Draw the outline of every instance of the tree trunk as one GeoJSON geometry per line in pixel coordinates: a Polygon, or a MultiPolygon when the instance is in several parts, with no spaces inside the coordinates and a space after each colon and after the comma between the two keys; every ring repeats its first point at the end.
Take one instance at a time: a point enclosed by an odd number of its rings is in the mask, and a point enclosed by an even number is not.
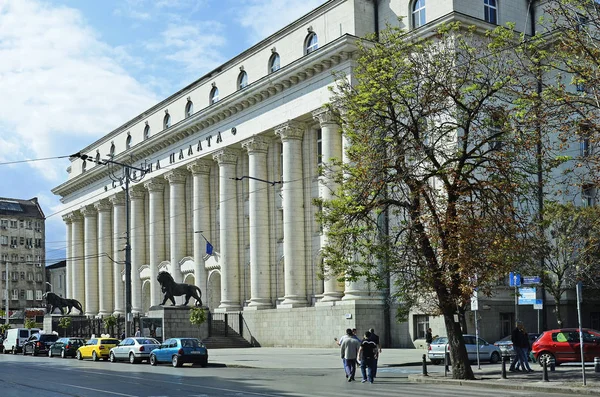
{"type": "Polygon", "coordinates": [[[554,296],[555,304],[555,314],[558,326],[558,328],[562,328],[563,326],[562,319],[560,311],[560,306],[561,300],[560,296],[554,296]]]}
{"type": "Polygon", "coordinates": [[[451,312],[446,312],[443,314],[447,332],[448,342],[448,347],[452,365],[452,377],[455,379],[471,380],[475,379],[474,374],[471,367],[466,348],[460,327],[460,323],[454,321],[454,311],[451,312]]]}

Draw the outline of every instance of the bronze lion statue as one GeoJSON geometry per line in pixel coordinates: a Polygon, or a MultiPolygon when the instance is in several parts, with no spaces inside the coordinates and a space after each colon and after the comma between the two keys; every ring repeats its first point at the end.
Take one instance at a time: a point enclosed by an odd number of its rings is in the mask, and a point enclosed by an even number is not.
{"type": "Polygon", "coordinates": [[[160,272],[157,277],[157,279],[161,286],[161,289],[164,294],[164,299],[160,305],[164,305],[168,299],[171,301],[173,306],[175,306],[175,301],[174,296],[180,296],[185,295],[186,299],[184,305],[186,307],[191,297],[196,298],[196,306],[202,306],[201,291],[197,286],[183,283],[176,283],[170,273],[166,272],[160,272]]]}
{"type": "Polygon", "coordinates": [[[73,307],[77,309],[83,315],[83,309],[81,303],[75,299],[71,299],[63,298],[59,296],[52,292],[47,292],[41,297],[45,298],[48,304],[51,308],[49,313],[51,314],[58,308],[64,316],[64,312],[63,308],[66,307],[68,308],[67,314],[70,314],[73,307]]]}

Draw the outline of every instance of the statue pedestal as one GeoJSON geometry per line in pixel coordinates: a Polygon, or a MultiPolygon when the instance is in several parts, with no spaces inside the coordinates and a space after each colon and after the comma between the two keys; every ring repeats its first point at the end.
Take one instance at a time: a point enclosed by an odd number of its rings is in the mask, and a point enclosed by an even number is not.
{"type": "MultiPolygon", "coordinates": [[[[153,306],[149,308],[148,317],[151,318],[158,318],[162,319],[162,335],[163,341],[169,338],[176,337],[191,337],[203,340],[209,336],[208,321],[200,326],[193,325],[190,321],[190,307],[182,306],[153,306]]],[[[206,307],[204,310],[208,310],[206,307]]]]}

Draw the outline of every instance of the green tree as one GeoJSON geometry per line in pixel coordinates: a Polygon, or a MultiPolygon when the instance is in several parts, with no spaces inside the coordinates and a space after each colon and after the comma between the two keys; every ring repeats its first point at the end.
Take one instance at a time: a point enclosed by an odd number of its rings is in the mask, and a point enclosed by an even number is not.
{"type": "Polygon", "coordinates": [[[335,177],[340,187],[333,200],[317,202],[323,209],[321,216],[329,241],[324,250],[323,270],[342,275],[347,280],[365,279],[384,289],[385,274],[391,274],[402,314],[415,307],[443,316],[449,341],[454,379],[474,379],[461,330],[454,317],[465,310],[476,286],[481,294],[490,294],[498,279],[528,258],[531,190],[523,159],[532,159],[530,137],[511,128],[512,104],[519,85],[513,58],[505,55],[516,39],[511,29],[499,28],[483,36],[472,28],[453,24],[443,27],[432,39],[413,41],[402,30],[391,28],[382,31],[378,42],[360,41],[351,79],[341,74],[333,91],[332,109],[339,112],[342,129],[346,142],[347,161],[338,165],[342,171],[326,170],[335,177]]]}
{"type": "Polygon", "coordinates": [[[67,330],[71,325],[72,324],[72,320],[71,317],[67,317],[62,317],[60,318],[58,326],[63,329],[66,337],[67,330]]]}
{"type": "Polygon", "coordinates": [[[117,319],[115,316],[111,315],[110,316],[104,317],[103,322],[105,329],[106,332],[110,334],[111,334],[111,330],[114,330],[114,327],[117,323],[117,319]]]}
{"type": "Polygon", "coordinates": [[[37,327],[37,325],[36,321],[32,318],[26,318],[24,323],[24,327],[30,329],[36,327],[37,327]]]}
{"type": "Polygon", "coordinates": [[[11,324],[1,324],[0,327],[0,333],[5,334],[7,330],[11,328],[11,324]]]}
{"type": "Polygon", "coordinates": [[[199,327],[207,321],[207,316],[206,312],[203,308],[199,307],[192,307],[190,310],[190,323],[199,327]]]}

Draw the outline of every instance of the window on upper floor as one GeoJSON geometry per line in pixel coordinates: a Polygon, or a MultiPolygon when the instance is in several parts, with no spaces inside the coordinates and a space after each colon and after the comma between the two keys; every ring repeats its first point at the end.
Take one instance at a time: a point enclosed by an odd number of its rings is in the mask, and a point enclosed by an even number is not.
{"type": "Polygon", "coordinates": [[[484,0],[484,17],[485,21],[486,21],[493,24],[497,24],[497,4],[496,0],[484,0]]]}
{"type": "Polygon", "coordinates": [[[131,147],[132,138],[131,135],[128,135],[126,139],[126,149],[130,149],[131,147]]]}
{"type": "Polygon", "coordinates": [[[42,290],[36,290],[36,300],[40,301],[42,300],[43,292],[42,290]]]}
{"type": "Polygon", "coordinates": [[[170,128],[171,124],[171,117],[169,113],[166,113],[163,120],[163,129],[167,129],[170,128]]]}
{"type": "Polygon", "coordinates": [[[305,50],[305,54],[308,54],[318,49],[318,38],[316,34],[317,33],[311,32],[306,38],[304,45],[305,50]]]}
{"type": "Polygon", "coordinates": [[[580,157],[587,157],[591,155],[592,151],[590,140],[590,128],[589,124],[583,122],[579,124],[580,148],[580,157]]]}
{"type": "Polygon", "coordinates": [[[211,105],[219,101],[219,91],[217,87],[216,86],[211,89],[211,90],[209,98],[209,101],[211,105]]]}
{"type": "Polygon", "coordinates": [[[506,119],[501,109],[495,109],[491,111],[490,116],[488,131],[488,144],[490,150],[501,150],[504,145],[503,138],[503,132],[505,127],[506,119]]]}
{"type": "Polygon", "coordinates": [[[278,54],[279,53],[274,52],[271,56],[269,60],[269,73],[272,73],[280,69],[280,58],[278,54]]]}
{"type": "Polygon", "coordinates": [[[112,159],[115,155],[116,148],[114,144],[115,143],[111,143],[110,152],[110,156],[112,159]]]}
{"type": "Polygon", "coordinates": [[[593,184],[587,184],[582,186],[581,196],[582,196],[583,205],[588,207],[591,206],[595,205],[596,190],[593,184]]]}
{"type": "Polygon", "coordinates": [[[144,140],[148,139],[150,136],[150,129],[149,125],[146,125],[144,129],[144,140]]]}
{"type": "Polygon", "coordinates": [[[248,76],[246,72],[242,70],[238,76],[237,85],[240,90],[247,86],[248,84],[248,76]]]}
{"type": "Polygon", "coordinates": [[[412,7],[412,20],[413,28],[418,28],[426,23],[426,17],[425,0],[415,0],[412,7]]]}
{"type": "Polygon", "coordinates": [[[186,104],[185,111],[185,116],[186,118],[191,116],[194,112],[193,107],[193,102],[190,100],[188,100],[186,104]]]}

